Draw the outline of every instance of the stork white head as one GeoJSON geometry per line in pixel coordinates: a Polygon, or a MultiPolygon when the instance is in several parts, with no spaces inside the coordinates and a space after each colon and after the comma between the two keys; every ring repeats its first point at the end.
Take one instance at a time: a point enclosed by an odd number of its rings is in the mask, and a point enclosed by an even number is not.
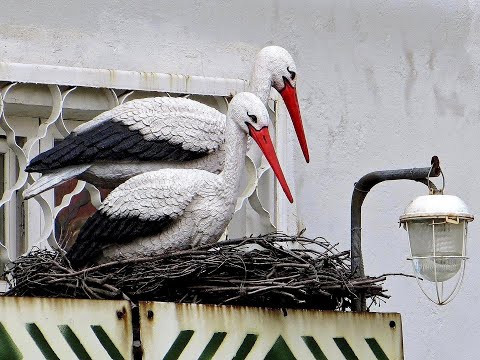
{"type": "Polygon", "coordinates": [[[281,168],[268,130],[268,126],[270,121],[266,107],[256,95],[247,92],[243,92],[234,96],[229,105],[228,113],[228,117],[236,123],[242,130],[253,138],[260,148],[265,156],[290,202],[293,202],[293,198],[281,168]]]}
{"type": "Polygon", "coordinates": [[[279,46],[267,46],[260,50],[255,59],[255,68],[263,68],[266,73],[270,74],[271,80],[271,86],[275,88],[279,92],[281,92],[285,85],[285,81],[288,81],[292,87],[296,87],[296,73],[297,71],[295,63],[292,57],[287,50],[279,46]]]}
{"type": "Polygon", "coordinates": [[[258,53],[255,60],[254,70],[251,83],[252,87],[252,91],[254,91],[258,94],[265,94],[268,98],[270,86],[274,88],[281,94],[293,123],[302,151],[307,162],[309,162],[309,156],[308,147],[303,127],[296,89],[297,75],[297,69],[292,57],[284,48],[277,46],[267,46],[258,53]],[[269,77],[267,81],[266,77],[269,77]]]}

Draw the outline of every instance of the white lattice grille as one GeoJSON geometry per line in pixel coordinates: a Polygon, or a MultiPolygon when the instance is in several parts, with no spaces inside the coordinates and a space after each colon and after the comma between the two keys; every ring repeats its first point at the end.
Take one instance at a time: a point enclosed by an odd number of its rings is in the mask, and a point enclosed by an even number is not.
{"type": "MultiPolygon", "coordinates": [[[[64,138],[73,128],[102,112],[132,99],[156,96],[187,96],[212,106],[226,114],[228,98],[236,92],[244,90],[246,84],[242,81],[201,78],[192,78],[150,73],[146,79],[138,80],[142,73],[124,72],[110,72],[110,80],[103,79],[104,71],[97,71],[101,80],[95,84],[95,70],[82,71],[77,69],[43,67],[44,75],[32,74],[32,79],[42,85],[25,82],[25,65],[9,66],[10,72],[0,66],[0,80],[4,79],[9,81],[0,82],[0,136],[0,164],[3,168],[3,194],[0,201],[0,227],[1,244],[5,245],[11,258],[17,257],[33,246],[44,246],[59,247],[58,240],[64,245],[76,237],[75,231],[61,229],[62,214],[74,222],[78,198],[86,199],[96,208],[101,204],[101,194],[97,188],[82,181],[55,190],[51,190],[24,203],[21,194],[24,188],[35,181],[36,175],[32,176],[23,171],[29,159],[53,146],[56,140],[64,138]],[[125,89],[119,89],[128,83],[128,76],[132,81],[132,87],[125,89]],[[151,91],[153,81],[163,91],[151,91]],[[104,84],[112,87],[97,88],[104,84]],[[165,77],[170,77],[170,81],[165,82],[165,77]],[[67,77],[68,72],[76,76],[67,77]],[[22,83],[13,81],[17,77],[22,83]],[[78,86],[71,78],[77,79],[78,86]],[[93,86],[84,86],[92,82],[93,86]],[[55,232],[55,219],[57,228],[55,232]]],[[[273,181],[268,164],[257,148],[253,145],[246,158],[246,170],[242,185],[243,191],[238,200],[235,217],[229,228],[230,234],[238,236],[274,230],[270,214],[266,209],[274,209],[273,181]]]]}

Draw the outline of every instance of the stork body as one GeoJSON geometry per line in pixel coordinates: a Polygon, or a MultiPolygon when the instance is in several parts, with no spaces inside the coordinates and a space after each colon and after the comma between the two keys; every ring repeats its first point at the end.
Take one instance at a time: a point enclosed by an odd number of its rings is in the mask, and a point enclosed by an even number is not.
{"type": "Polygon", "coordinates": [[[122,161],[107,163],[94,163],[87,168],[78,175],[78,179],[88,182],[102,188],[114,188],[132,177],[146,172],[170,168],[175,169],[198,169],[207,171],[216,174],[220,173],[223,168],[225,154],[224,145],[222,143],[215,151],[197,159],[182,161],[122,161]]]}
{"type": "Polygon", "coordinates": [[[114,188],[131,177],[145,172],[167,168],[196,168],[218,173],[223,167],[224,156],[222,146],[224,142],[225,115],[214,109],[198,102],[181,98],[158,97],[130,101],[101,114],[92,120],[79,126],[58,145],[34,158],[27,167],[26,172],[41,172],[43,176],[25,192],[25,198],[29,198],[72,178],[83,180],[103,188],[114,188]]]}
{"type": "MultiPolygon", "coordinates": [[[[78,127],[58,145],[34,158],[26,168],[26,172],[39,172],[43,175],[24,192],[24,198],[28,199],[74,177],[104,188],[114,188],[131,177],[145,172],[168,168],[194,168],[216,173],[222,171],[225,156],[223,149],[225,138],[225,116],[216,110],[207,106],[200,113],[189,111],[187,102],[184,109],[170,108],[177,100],[169,98],[150,98],[130,101],[101,114],[92,120],[78,127]]],[[[296,78],[296,69],[292,58],[285,49],[275,46],[270,46],[261,50],[256,58],[250,86],[253,92],[266,104],[272,86],[282,95],[292,118],[305,158],[309,161],[308,151],[295,90],[296,78]]]]}
{"type": "MultiPolygon", "coordinates": [[[[104,201],[101,207],[83,226],[75,243],[66,255],[74,266],[81,266],[100,258],[104,260],[147,255],[152,253],[159,254],[176,249],[213,242],[219,239],[232,217],[238,190],[240,175],[244,162],[248,133],[255,139],[266,156],[289,199],[293,201],[277,159],[268,132],[268,114],[266,108],[256,96],[250,93],[240,93],[234,97],[229,107],[225,135],[225,159],[223,171],[219,174],[197,169],[165,169],[141,174],[130,179],[113,190],[104,201]]],[[[198,104],[198,112],[203,107],[198,104]]],[[[190,101],[185,99],[177,99],[183,101],[190,101]]]]}

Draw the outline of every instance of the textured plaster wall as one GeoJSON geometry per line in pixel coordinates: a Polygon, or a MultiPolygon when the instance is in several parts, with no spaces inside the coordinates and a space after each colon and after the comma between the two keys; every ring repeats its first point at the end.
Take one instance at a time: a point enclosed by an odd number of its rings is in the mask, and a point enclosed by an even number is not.
{"type": "MultiPolygon", "coordinates": [[[[38,1],[0,0],[0,61],[180,73],[196,75],[249,78],[253,56],[265,44],[279,44],[289,49],[296,60],[299,71],[299,91],[311,152],[311,164],[304,164],[298,146],[291,164],[296,170],[287,176],[295,188],[299,226],[306,226],[308,236],[321,235],[345,248],[349,246],[349,205],[354,181],[367,172],[380,169],[426,166],[433,154],[440,156],[447,180],[447,192],[458,195],[467,201],[473,213],[480,214],[479,174],[480,90],[478,83],[480,72],[480,2],[459,0],[289,1],[135,1],[38,1]]],[[[470,257],[463,289],[452,304],[438,308],[425,299],[413,279],[393,278],[386,283],[392,297],[380,310],[400,312],[403,316],[406,359],[477,359],[480,333],[479,290],[480,261],[479,220],[471,225],[470,257]]],[[[406,182],[378,185],[367,198],[364,207],[364,253],[367,273],[409,272],[407,235],[397,224],[398,216],[410,200],[426,191],[423,185],[406,182]]]]}

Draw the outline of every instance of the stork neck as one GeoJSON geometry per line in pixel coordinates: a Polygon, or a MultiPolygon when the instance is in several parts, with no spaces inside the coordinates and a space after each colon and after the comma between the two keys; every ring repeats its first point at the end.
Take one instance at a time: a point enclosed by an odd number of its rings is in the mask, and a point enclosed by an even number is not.
{"type": "Polygon", "coordinates": [[[272,85],[271,73],[262,62],[256,62],[253,71],[251,79],[249,86],[251,92],[258,96],[265,105],[267,103],[272,85]]]}
{"type": "Polygon", "coordinates": [[[245,156],[247,143],[247,134],[235,123],[229,119],[229,114],[227,114],[226,128],[225,133],[225,143],[224,147],[225,153],[225,157],[224,168],[221,174],[224,178],[225,182],[225,190],[229,192],[236,197],[240,181],[240,177],[243,170],[245,156]]]}

